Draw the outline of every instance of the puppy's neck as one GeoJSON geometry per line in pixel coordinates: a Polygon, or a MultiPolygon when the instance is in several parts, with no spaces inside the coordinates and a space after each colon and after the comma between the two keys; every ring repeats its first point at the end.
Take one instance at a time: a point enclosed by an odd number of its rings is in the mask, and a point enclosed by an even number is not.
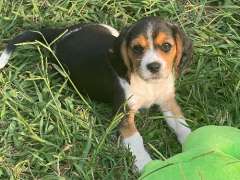
{"type": "Polygon", "coordinates": [[[152,83],[152,85],[156,84],[154,85],[165,83],[163,82],[173,83],[174,85],[175,80],[175,76],[171,73],[166,76],[156,79],[150,79],[146,80],[141,77],[136,73],[132,73],[128,76],[129,78],[129,80],[130,84],[135,83],[147,84],[151,85],[152,83]]]}

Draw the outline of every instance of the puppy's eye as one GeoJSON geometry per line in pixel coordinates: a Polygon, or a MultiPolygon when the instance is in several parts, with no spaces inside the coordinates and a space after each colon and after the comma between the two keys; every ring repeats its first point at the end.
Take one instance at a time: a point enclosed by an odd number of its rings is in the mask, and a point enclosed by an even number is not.
{"type": "Polygon", "coordinates": [[[169,52],[171,49],[172,45],[168,43],[164,43],[160,46],[159,47],[160,49],[165,52],[169,52]]]}
{"type": "Polygon", "coordinates": [[[142,54],[144,50],[144,49],[145,48],[140,45],[135,45],[132,47],[132,51],[136,54],[142,54]]]}

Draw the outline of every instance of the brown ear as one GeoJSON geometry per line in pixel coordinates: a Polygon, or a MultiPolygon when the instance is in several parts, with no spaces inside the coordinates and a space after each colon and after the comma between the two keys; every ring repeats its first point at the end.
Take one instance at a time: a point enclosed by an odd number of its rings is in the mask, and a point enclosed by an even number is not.
{"type": "Polygon", "coordinates": [[[175,61],[175,68],[177,76],[181,73],[185,73],[183,72],[185,71],[187,66],[191,63],[193,52],[192,43],[191,39],[187,37],[185,33],[176,25],[172,25],[174,35],[176,44],[177,52],[176,58],[175,61]]]}
{"type": "Polygon", "coordinates": [[[131,62],[129,59],[127,49],[127,41],[128,33],[131,28],[132,27],[127,27],[122,30],[120,34],[117,38],[114,43],[113,54],[111,58],[110,57],[110,62],[113,68],[118,75],[123,78],[128,79],[128,75],[130,71],[131,73],[132,66],[131,62]]]}

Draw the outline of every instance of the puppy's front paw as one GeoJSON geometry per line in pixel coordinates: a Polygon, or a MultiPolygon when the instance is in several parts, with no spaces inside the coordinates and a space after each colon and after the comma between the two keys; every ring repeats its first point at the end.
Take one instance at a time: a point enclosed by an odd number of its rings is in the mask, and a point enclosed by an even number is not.
{"type": "Polygon", "coordinates": [[[145,151],[146,152],[142,153],[141,158],[137,158],[137,156],[134,162],[135,167],[136,165],[137,171],[141,172],[146,164],[150,162],[151,160],[152,162],[152,160],[148,153],[145,151]]]}
{"type": "Polygon", "coordinates": [[[179,129],[177,133],[177,137],[179,142],[182,144],[184,143],[187,137],[191,132],[191,129],[187,127],[183,127],[179,128],[179,129]]]}
{"type": "Polygon", "coordinates": [[[135,155],[135,159],[134,164],[139,172],[140,171],[141,171],[146,164],[152,160],[150,156],[144,147],[143,142],[143,140],[141,136],[137,131],[136,133],[129,137],[123,139],[123,143],[125,147],[129,148],[129,149],[134,157],[135,155]]]}

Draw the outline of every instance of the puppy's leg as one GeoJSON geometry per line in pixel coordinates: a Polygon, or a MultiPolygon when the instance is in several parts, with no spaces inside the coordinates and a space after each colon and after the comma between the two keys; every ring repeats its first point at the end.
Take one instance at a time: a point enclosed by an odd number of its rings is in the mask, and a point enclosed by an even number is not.
{"type": "Polygon", "coordinates": [[[191,131],[191,130],[188,126],[187,122],[186,122],[184,117],[179,106],[176,101],[175,98],[171,98],[169,99],[160,105],[162,111],[167,123],[170,128],[172,128],[177,136],[178,140],[182,145],[188,135],[191,131]]]}
{"type": "Polygon", "coordinates": [[[138,169],[140,171],[143,169],[144,165],[151,161],[151,158],[147,151],[145,150],[142,137],[138,131],[135,124],[134,120],[135,112],[131,111],[130,110],[126,119],[122,121],[120,128],[120,132],[123,139],[123,143],[131,152],[135,157],[135,165],[138,169]]]}

